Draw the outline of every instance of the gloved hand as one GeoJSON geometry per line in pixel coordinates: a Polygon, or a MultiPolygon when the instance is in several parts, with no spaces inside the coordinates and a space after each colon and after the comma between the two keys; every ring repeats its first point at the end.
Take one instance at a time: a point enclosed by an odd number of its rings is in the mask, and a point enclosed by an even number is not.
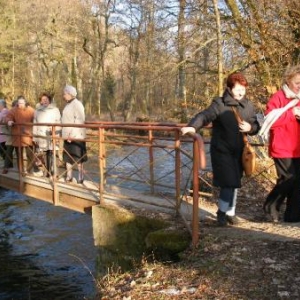
{"type": "Polygon", "coordinates": [[[184,135],[188,133],[195,133],[196,131],[194,127],[182,127],[181,130],[182,135],[184,135]]]}
{"type": "Polygon", "coordinates": [[[7,124],[9,125],[7,126],[11,126],[15,123],[14,122],[10,120],[10,122],[9,120],[7,124]]]}

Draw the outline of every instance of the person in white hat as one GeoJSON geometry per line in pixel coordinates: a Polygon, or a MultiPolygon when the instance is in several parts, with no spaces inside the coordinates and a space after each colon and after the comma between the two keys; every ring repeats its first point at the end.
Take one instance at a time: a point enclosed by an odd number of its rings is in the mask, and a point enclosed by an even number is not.
{"type": "Polygon", "coordinates": [[[63,91],[63,97],[66,102],[66,104],[62,112],[62,124],[75,124],[71,127],[62,127],[62,137],[64,140],[64,145],[63,160],[66,164],[66,171],[67,169],[65,180],[67,182],[73,182],[73,169],[77,164],[78,174],[77,183],[81,184],[84,180],[84,172],[83,163],[87,161],[87,155],[85,138],[86,136],[86,129],[84,128],[76,127],[76,125],[85,123],[85,112],[84,107],[81,101],[76,98],[77,94],[76,88],[70,85],[66,85],[63,91]]]}

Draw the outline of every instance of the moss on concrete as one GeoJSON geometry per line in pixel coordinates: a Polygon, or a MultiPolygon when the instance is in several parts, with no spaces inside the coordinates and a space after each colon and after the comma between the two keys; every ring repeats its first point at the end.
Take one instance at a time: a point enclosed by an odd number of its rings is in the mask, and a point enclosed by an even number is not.
{"type": "Polygon", "coordinates": [[[156,218],[139,215],[123,208],[112,206],[99,206],[97,207],[93,207],[93,226],[95,243],[99,248],[99,270],[104,271],[113,266],[118,266],[125,270],[132,267],[133,262],[139,261],[149,247],[146,244],[146,238],[150,233],[161,229],[166,228],[170,225],[167,221],[156,218]]]}
{"type": "Polygon", "coordinates": [[[179,253],[185,250],[190,244],[191,240],[190,235],[186,231],[182,230],[168,229],[162,229],[149,233],[146,239],[146,243],[147,249],[153,251],[157,258],[168,259],[173,259],[177,258],[179,253]]]}

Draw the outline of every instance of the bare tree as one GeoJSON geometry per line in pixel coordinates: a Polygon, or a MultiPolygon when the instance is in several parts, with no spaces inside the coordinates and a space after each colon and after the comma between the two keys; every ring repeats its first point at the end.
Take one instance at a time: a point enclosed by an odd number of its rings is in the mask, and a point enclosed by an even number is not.
{"type": "Polygon", "coordinates": [[[215,13],[216,22],[217,28],[216,26],[217,34],[217,47],[218,67],[218,90],[219,96],[221,96],[223,92],[223,56],[222,41],[221,26],[220,15],[218,6],[218,2],[217,0],[213,0],[213,4],[215,13]]]}

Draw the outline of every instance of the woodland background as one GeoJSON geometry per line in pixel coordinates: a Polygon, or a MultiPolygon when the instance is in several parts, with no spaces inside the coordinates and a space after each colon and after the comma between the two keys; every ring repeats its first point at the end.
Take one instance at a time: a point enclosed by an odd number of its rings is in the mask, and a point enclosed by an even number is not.
{"type": "Polygon", "coordinates": [[[281,86],[282,75],[287,66],[299,63],[300,53],[300,2],[295,0],[226,0],[222,1],[182,0],[33,0],[29,1],[13,0],[0,0],[1,15],[0,22],[0,96],[7,99],[9,103],[22,93],[33,106],[37,103],[39,94],[44,91],[51,91],[58,107],[63,108],[62,89],[66,83],[76,86],[78,90],[78,98],[83,100],[88,118],[127,121],[134,120],[137,116],[147,119],[161,121],[175,119],[184,122],[192,115],[209,104],[212,98],[223,92],[223,81],[229,73],[238,70],[244,72],[250,83],[247,94],[261,110],[272,92],[281,86]]]}

